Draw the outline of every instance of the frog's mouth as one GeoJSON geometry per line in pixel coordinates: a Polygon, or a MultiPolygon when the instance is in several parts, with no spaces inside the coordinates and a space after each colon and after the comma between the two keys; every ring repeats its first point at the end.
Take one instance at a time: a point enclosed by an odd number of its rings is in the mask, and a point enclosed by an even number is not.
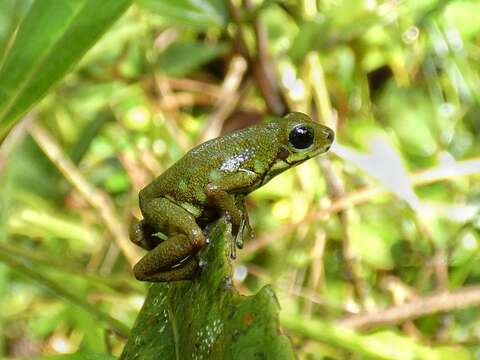
{"type": "Polygon", "coordinates": [[[284,171],[288,169],[296,166],[302,163],[319,154],[326,152],[330,147],[330,145],[325,146],[327,147],[320,148],[315,151],[309,152],[308,155],[304,152],[291,152],[285,147],[280,148],[273,162],[270,167],[266,171],[260,186],[266,183],[274,177],[284,171]]]}
{"type": "Polygon", "coordinates": [[[279,174],[289,169],[290,168],[294,167],[303,162],[307,160],[307,158],[300,159],[292,161],[288,161],[287,159],[281,159],[277,158],[265,173],[262,181],[260,186],[263,185],[269,181],[274,177],[279,174]]]}
{"type": "Polygon", "coordinates": [[[285,160],[285,162],[290,166],[288,167],[293,167],[301,163],[302,163],[307,160],[311,158],[309,157],[307,158],[302,159],[298,160],[292,161],[285,160]]]}
{"type": "Polygon", "coordinates": [[[322,147],[317,149],[313,151],[309,151],[307,155],[305,152],[291,152],[285,148],[281,148],[278,153],[276,159],[278,161],[282,161],[286,163],[289,167],[293,167],[298,165],[320,154],[327,152],[331,148],[331,144],[322,147]]]}
{"type": "Polygon", "coordinates": [[[289,167],[293,167],[298,165],[310,159],[318,154],[319,153],[315,153],[308,155],[307,155],[300,153],[294,153],[290,155],[290,156],[283,160],[289,167]]]}

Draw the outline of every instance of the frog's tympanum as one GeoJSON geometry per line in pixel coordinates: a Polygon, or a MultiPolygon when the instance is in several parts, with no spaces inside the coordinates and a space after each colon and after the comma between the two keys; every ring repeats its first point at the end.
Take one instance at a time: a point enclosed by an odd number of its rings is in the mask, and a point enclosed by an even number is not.
{"type": "Polygon", "coordinates": [[[232,247],[232,255],[236,246],[241,249],[244,239],[252,235],[244,200],[245,196],[266,183],[280,173],[328,150],[333,142],[334,134],[332,130],[311,120],[307,115],[296,112],[281,118],[271,118],[261,123],[208,141],[194,148],[139,193],[139,203],[144,219],[133,227],[130,237],[133,242],[149,251],[134,267],[134,273],[137,279],[145,281],[160,282],[191,279],[200,267],[196,255],[209,241],[204,232],[207,225],[223,215],[231,224],[231,230],[235,243],[232,247]]]}

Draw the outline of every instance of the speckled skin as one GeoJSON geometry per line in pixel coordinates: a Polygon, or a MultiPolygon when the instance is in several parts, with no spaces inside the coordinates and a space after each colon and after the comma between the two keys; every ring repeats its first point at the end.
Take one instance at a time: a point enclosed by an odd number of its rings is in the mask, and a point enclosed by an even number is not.
{"type": "Polygon", "coordinates": [[[244,236],[251,233],[244,202],[244,196],[267,182],[276,175],[312,157],[328,150],[333,140],[333,131],[326,127],[310,120],[307,115],[300,113],[292,113],[283,118],[273,118],[253,126],[208,141],[194,148],[142,190],[139,195],[140,206],[144,219],[132,229],[130,238],[135,243],[151,251],[134,266],[135,277],[140,280],[157,282],[190,279],[195,273],[199,265],[194,255],[206,244],[207,240],[202,230],[209,223],[221,216],[226,216],[232,224],[232,233],[236,238],[237,247],[242,247],[244,236]],[[289,141],[289,133],[298,125],[305,125],[314,130],[313,144],[306,149],[296,149],[289,141]],[[162,233],[167,239],[163,241],[153,233],[162,233]]]}

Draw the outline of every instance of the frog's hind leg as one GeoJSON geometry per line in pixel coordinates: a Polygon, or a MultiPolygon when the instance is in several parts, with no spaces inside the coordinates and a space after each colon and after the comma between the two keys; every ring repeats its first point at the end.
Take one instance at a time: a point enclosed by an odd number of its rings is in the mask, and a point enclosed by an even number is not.
{"type": "Polygon", "coordinates": [[[143,273],[141,275],[135,270],[139,264],[136,265],[134,269],[136,278],[141,281],[160,282],[166,282],[184,280],[189,280],[193,278],[199,269],[199,265],[197,259],[193,256],[188,258],[180,264],[170,269],[165,271],[157,272],[151,275],[147,275],[143,273]]]}
{"type": "Polygon", "coordinates": [[[132,242],[136,245],[141,247],[147,250],[150,250],[156,247],[161,241],[161,239],[154,235],[156,232],[154,228],[147,224],[145,220],[141,220],[131,226],[130,231],[129,237],[132,242]]]}
{"type": "Polygon", "coordinates": [[[134,267],[134,273],[137,279],[147,281],[169,281],[189,279],[197,269],[198,265],[194,255],[205,245],[206,241],[205,235],[197,224],[194,217],[183,208],[169,200],[164,198],[157,198],[150,201],[143,209],[145,220],[149,224],[155,225],[156,229],[168,232],[171,236],[166,240],[158,244],[137,263],[134,267]]]}
{"type": "Polygon", "coordinates": [[[181,280],[192,277],[185,277],[184,271],[179,271],[189,262],[189,267],[193,271],[197,269],[198,265],[196,259],[190,258],[182,262],[186,258],[193,253],[194,255],[196,252],[189,240],[184,234],[177,234],[162,242],[149,252],[134,266],[133,270],[136,278],[143,281],[168,281],[181,280]],[[193,259],[196,265],[191,264],[193,259]],[[162,280],[160,279],[168,279],[169,280],[162,280]],[[178,278],[174,276],[177,274],[178,278]]]}

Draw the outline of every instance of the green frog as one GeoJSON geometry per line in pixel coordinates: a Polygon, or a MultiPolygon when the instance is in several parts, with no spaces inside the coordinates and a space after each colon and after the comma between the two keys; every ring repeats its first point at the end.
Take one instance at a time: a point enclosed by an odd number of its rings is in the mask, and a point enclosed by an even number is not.
{"type": "Polygon", "coordinates": [[[245,195],[262,186],[278,174],[328,150],[334,139],[334,132],[329,128],[313,121],[304,113],[294,112],[282,117],[271,117],[260,123],[213,139],[199,145],[191,150],[162,174],[139,192],[139,205],[144,218],[133,227],[130,234],[131,241],[149,251],[134,267],[133,271],[138,280],[154,282],[164,282],[191,279],[199,270],[199,262],[196,255],[209,241],[208,237],[204,232],[206,226],[222,216],[226,218],[231,225],[231,232],[233,237],[232,256],[236,246],[241,249],[244,239],[253,235],[249,222],[245,204],[245,195]]]}

